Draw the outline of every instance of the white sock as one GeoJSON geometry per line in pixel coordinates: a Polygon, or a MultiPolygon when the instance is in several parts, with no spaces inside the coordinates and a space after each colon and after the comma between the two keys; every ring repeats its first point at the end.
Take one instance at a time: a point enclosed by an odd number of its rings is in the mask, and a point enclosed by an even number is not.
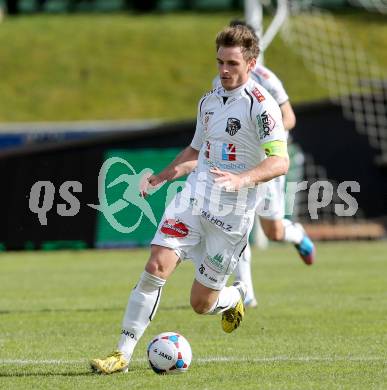
{"type": "Polygon", "coordinates": [[[213,306],[206,314],[212,315],[221,313],[231,308],[236,306],[241,297],[239,290],[233,286],[225,287],[220,291],[219,296],[217,300],[213,306]]]}
{"type": "Polygon", "coordinates": [[[253,287],[251,268],[251,250],[249,242],[244,251],[239,259],[238,263],[234,271],[235,279],[237,281],[241,281],[245,283],[247,291],[246,293],[245,302],[255,299],[255,295],[253,287]]]}
{"type": "Polygon", "coordinates": [[[283,219],[282,221],[284,228],[284,241],[289,242],[296,244],[299,244],[302,240],[304,236],[304,233],[301,228],[291,221],[287,219],[283,219]]]}
{"type": "Polygon", "coordinates": [[[122,325],[121,337],[118,344],[118,350],[124,353],[125,358],[129,360],[137,343],[143,334],[155,314],[159,304],[162,288],[166,281],[145,271],[141,275],[139,282],[130,294],[123,320],[122,325]]]}

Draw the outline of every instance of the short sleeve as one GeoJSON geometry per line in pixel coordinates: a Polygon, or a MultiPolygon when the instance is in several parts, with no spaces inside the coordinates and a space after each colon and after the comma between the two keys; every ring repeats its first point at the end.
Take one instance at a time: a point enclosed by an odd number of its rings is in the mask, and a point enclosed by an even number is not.
{"type": "Polygon", "coordinates": [[[282,119],[282,114],[280,109],[273,97],[266,94],[264,99],[261,103],[256,105],[255,115],[254,116],[256,129],[260,144],[262,144],[273,141],[278,140],[285,141],[286,143],[287,138],[282,119]]]}
{"type": "Polygon", "coordinates": [[[205,98],[205,97],[200,100],[200,101],[198,105],[198,109],[197,116],[195,133],[190,145],[193,149],[198,150],[200,150],[204,141],[204,129],[202,115],[202,111],[205,98]]]}

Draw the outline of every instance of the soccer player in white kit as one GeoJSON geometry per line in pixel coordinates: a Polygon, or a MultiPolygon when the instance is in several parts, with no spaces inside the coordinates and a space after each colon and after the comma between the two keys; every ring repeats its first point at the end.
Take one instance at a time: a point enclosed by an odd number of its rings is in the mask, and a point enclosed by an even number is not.
{"type": "Polygon", "coordinates": [[[221,324],[224,331],[230,333],[238,327],[244,315],[245,285],[240,281],[226,288],[227,280],[232,273],[246,244],[252,226],[256,205],[260,200],[258,188],[260,184],[286,173],[289,165],[285,133],[279,107],[271,95],[249,77],[258,56],[258,40],[246,26],[226,27],[217,35],[216,42],[218,69],[222,85],[204,96],[199,102],[196,129],[192,142],[164,170],[148,179],[150,186],[156,186],[166,181],[170,181],[187,174],[191,163],[197,161],[195,170],[188,176],[185,188],[175,197],[166,209],[152,243],[150,257],[138,282],[130,294],[123,320],[121,336],[116,351],[102,359],[93,359],[90,363],[93,370],[101,373],[126,372],[134,349],[156,312],[164,284],[181,260],[192,259],[195,269],[195,277],[192,285],[190,303],[196,313],[211,315],[222,314],[221,324]],[[260,123],[270,117],[270,127],[266,129],[260,123]]]}
{"type": "MultiPolygon", "coordinates": [[[[295,245],[295,247],[305,264],[309,265],[313,264],[315,257],[315,248],[313,243],[305,232],[301,224],[293,222],[285,218],[285,176],[280,176],[266,183],[266,192],[265,199],[257,209],[257,215],[259,216],[261,226],[265,234],[270,240],[280,242],[289,242],[295,245]]],[[[256,64],[255,68],[251,73],[251,77],[268,91],[273,97],[280,107],[284,126],[287,132],[294,128],[296,120],[288,95],[285,90],[282,83],[276,75],[266,67],[260,64],[256,64]]],[[[243,281],[247,289],[245,300],[246,307],[257,307],[257,302],[254,291],[251,272],[251,249],[249,244],[248,244],[239,261],[234,272],[236,280],[243,281]]],[[[241,21],[235,20],[230,22],[230,26],[245,25],[253,32],[255,30],[241,21]]],[[[219,85],[219,76],[213,82],[214,86],[219,85]]]]}

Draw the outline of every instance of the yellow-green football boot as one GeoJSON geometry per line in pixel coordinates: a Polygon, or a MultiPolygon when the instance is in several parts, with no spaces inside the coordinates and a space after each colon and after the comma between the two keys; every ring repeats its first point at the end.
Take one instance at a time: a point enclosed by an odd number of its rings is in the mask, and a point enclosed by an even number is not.
{"type": "Polygon", "coordinates": [[[244,283],[240,281],[233,283],[233,286],[237,288],[239,292],[241,297],[240,299],[234,308],[231,308],[222,313],[222,321],[221,319],[222,328],[226,333],[230,333],[239,327],[245,313],[244,301],[246,293],[246,287],[244,283]]]}
{"type": "Polygon", "coordinates": [[[115,351],[109,355],[104,359],[94,359],[90,361],[90,365],[93,371],[99,373],[107,374],[111,374],[117,372],[127,372],[128,370],[129,361],[125,358],[123,353],[119,351],[115,351]]]}

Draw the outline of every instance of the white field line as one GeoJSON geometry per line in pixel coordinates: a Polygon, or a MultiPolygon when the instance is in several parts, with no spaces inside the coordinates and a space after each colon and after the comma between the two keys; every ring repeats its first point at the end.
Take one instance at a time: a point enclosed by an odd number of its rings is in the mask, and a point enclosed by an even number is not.
{"type": "MultiPolygon", "coordinates": [[[[278,356],[270,357],[252,358],[224,357],[220,356],[218,357],[210,357],[194,358],[194,362],[200,363],[223,362],[239,362],[262,363],[297,362],[301,363],[314,362],[326,362],[330,363],[346,361],[353,362],[382,362],[387,363],[387,357],[369,356],[350,356],[346,357],[344,356],[322,357],[315,356],[307,357],[309,356],[297,357],[278,356]]],[[[89,362],[85,359],[73,360],[63,360],[51,359],[53,360],[46,359],[42,360],[36,359],[0,359],[0,365],[62,365],[81,364],[89,362]]],[[[138,359],[133,359],[132,362],[145,362],[146,358],[140,358],[138,359]]]]}

